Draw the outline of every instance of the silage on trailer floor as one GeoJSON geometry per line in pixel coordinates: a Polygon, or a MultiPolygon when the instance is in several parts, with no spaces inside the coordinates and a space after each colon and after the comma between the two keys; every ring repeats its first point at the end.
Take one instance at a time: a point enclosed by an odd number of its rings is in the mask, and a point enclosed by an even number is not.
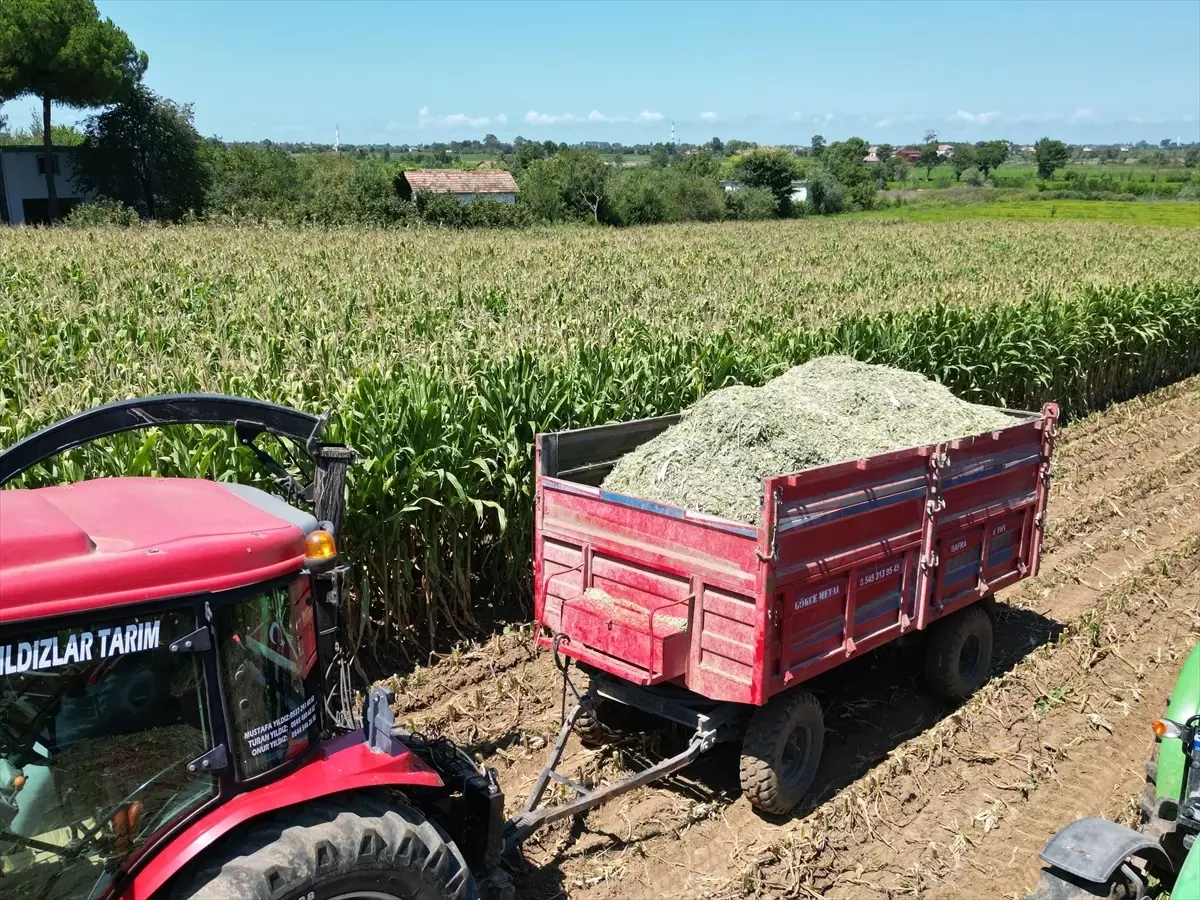
{"type": "Polygon", "coordinates": [[[947,388],[916,373],[859,362],[848,357],[828,356],[797,366],[759,388],[737,386],[709,393],[684,413],[681,422],[621,458],[604,483],[604,488],[741,522],[756,523],[759,517],[762,479],[833,462],[995,430],[1013,423],[1011,416],[995,408],[973,404],[955,397],[947,388]]]}

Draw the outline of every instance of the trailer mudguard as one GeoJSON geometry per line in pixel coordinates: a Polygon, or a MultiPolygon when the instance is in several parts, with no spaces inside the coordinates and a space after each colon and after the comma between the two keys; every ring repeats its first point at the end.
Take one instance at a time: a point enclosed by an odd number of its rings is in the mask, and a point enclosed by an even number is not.
{"type": "MultiPolygon", "coordinates": [[[[1184,663],[1173,689],[1166,713],[1166,718],[1181,725],[1200,713],[1200,644],[1196,644],[1184,663]]],[[[1156,777],[1156,799],[1180,801],[1182,795],[1187,763],[1181,739],[1176,738],[1163,738],[1159,747],[1156,777]]]]}
{"type": "Polygon", "coordinates": [[[1056,833],[1039,854],[1041,859],[1051,867],[1087,881],[1105,885],[1131,855],[1138,855],[1169,871],[1173,868],[1169,858],[1160,845],[1139,832],[1098,817],[1090,817],[1077,820],[1056,833]]]}

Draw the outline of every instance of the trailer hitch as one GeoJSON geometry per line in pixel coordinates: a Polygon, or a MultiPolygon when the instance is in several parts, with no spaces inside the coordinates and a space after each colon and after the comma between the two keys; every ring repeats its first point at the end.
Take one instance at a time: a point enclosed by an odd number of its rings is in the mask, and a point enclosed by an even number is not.
{"type": "Polygon", "coordinates": [[[647,710],[665,719],[694,727],[694,731],[685,750],[603,788],[589,787],[559,773],[557,768],[574,725],[587,706],[596,702],[598,691],[594,683],[564,717],[556,740],[546,764],[537,778],[521,811],[506,823],[504,838],[506,854],[515,852],[526,839],[543,827],[566,818],[581,815],[622,795],[683,769],[718,742],[722,731],[741,712],[735,704],[722,704],[708,711],[702,711],[665,699],[632,684],[605,681],[602,691],[605,696],[633,707],[647,710]],[[553,806],[540,806],[551,781],[575,793],[575,799],[553,806]]]}

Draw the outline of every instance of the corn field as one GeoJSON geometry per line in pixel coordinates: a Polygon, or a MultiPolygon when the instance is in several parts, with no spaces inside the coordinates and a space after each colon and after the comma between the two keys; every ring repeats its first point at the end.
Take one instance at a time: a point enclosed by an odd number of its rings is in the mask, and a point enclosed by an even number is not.
{"type": "MultiPolygon", "coordinates": [[[[818,354],[839,352],[932,375],[972,401],[1031,408],[1054,398],[1073,416],[1200,371],[1200,232],[1093,224],[802,222],[664,226],[630,230],[562,229],[515,233],[324,231],[197,228],[75,231],[10,229],[0,232],[0,447],[72,412],[115,399],[160,392],[217,391],[335,412],[329,434],[358,450],[345,537],[356,564],[354,626],[373,645],[400,635],[431,643],[471,633],[529,599],[532,441],[535,432],[675,412],[717,386],[761,382],[818,354]]],[[[255,467],[227,434],[154,431],[112,439],[93,453],[74,453],[26,478],[29,484],[95,474],[186,474],[217,478],[246,477],[255,467]]]]}

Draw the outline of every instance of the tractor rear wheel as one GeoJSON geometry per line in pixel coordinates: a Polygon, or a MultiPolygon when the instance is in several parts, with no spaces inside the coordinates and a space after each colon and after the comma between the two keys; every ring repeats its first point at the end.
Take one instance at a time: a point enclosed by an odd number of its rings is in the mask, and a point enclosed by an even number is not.
{"type": "Polygon", "coordinates": [[[987,681],[991,666],[993,645],[993,630],[992,619],[980,605],[972,605],[932,624],[926,653],[925,678],[930,689],[943,699],[956,702],[966,699],[987,681]]]}
{"type": "Polygon", "coordinates": [[[341,804],[335,798],[285,810],[251,826],[193,875],[188,883],[170,896],[199,900],[355,900],[479,900],[478,887],[458,849],[438,827],[401,798],[391,804],[376,796],[345,795],[341,804]]]}
{"type": "Polygon", "coordinates": [[[751,716],[743,742],[739,773],[742,791],[758,810],[771,814],[785,814],[798,805],[810,788],[818,770],[823,749],[824,733],[823,713],[819,701],[808,691],[793,687],[772,699],[767,705],[757,708],[751,716]]]}

